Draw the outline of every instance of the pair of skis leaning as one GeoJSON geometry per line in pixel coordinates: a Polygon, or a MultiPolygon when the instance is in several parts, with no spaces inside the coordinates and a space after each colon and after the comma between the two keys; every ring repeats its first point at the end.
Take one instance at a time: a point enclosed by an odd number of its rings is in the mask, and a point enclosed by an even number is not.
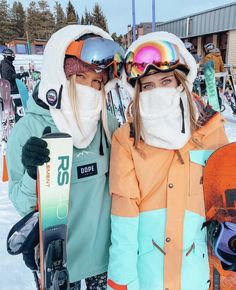
{"type": "Polygon", "coordinates": [[[38,290],[69,290],[69,275],[66,266],[67,221],[69,208],[69,197],[71,173],[73,145],[71,136],[64,133],[52,133],[46,134],[42,137],[48,144],[48,148],[50,151],[50,161],[42,166],[38,166],[38,178],[37,182],[38,206],[39,211],[31,213],[16,224],[9,233],[7,241],[7,248],[9,253],[14,255],[22,253],[27,266],[33,271],[36,286],[38,290]],[[27,255],[31,251],[33,251],[32,257],[37,256],[35,263],[27,264],[27,255]],[[39,246],[40,254],[35,256],[35,250],[39,246]]]}

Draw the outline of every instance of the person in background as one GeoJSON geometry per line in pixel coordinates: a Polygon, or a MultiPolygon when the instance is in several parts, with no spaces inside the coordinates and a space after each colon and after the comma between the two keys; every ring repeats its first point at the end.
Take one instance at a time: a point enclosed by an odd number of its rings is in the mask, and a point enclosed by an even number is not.
{"type": "Polygon", "coordinates": [[[2,78],[8,80],[10,84],[11,88],[11,94],[13,101],[15,109],[15,120],[16,122],[24,115],[23,110],[22,104],[18,89],[16,83],[16,79],[21,79],[29,76],[28,72],[16,73],[15,66],[14,68],[13,62],[15,59],[15,55],[14,53],[11,49],[7,48],[2,51],[3,59],[1,62],[0,67],[0,73],[2,78]]]}
{"type": "MultiPolygon", "coordinates": [[[[209,61],[213,61],[214,63],[214,65],[215,73],[225,72],[223,60],[220,51],[218,47],[217,49],[213,43],[207,43],[209,44],[205,45],[206,56],[204,58],[204,64],[208,62],[209,61]]],[[[218,100],[220,108],[221,108],[222,104],[222,100],[220,94],[220,88],[222,88],[223,84],[223,78],[221,78],[217,77],[216,80],[217,86],[217,90],[218,100]]]]}
{"type": "Polygon", "coordinates": [[[210,60],[214,62],[215,68],[215,73],[225,72],[223,71],[225,71],[224,67],[224,63],[221,55],[220,50],[219,48],[215,48],[214,44],[212,43],[208,43],[210,44],[205,45],[206,55],[204,58],[204,63],[208,62],[210,60]]]}
{"type": "Polygon", "coordinates": [[[195,60],[199,67],[200,60],[201,62],[201,57],[198,55],[196,50],[194,46],[191,42],[187,41],[185,41],[184,44],[187,50],[191,53],[195,60]]]}

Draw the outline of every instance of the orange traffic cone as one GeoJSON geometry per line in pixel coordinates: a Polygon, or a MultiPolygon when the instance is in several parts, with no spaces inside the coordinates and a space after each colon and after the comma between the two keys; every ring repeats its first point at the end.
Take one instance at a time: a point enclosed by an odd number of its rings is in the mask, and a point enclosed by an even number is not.
{"type": "Polygon", "coordinates": [[[8,173],[7,169],[6,156],[7,155],[3,154],[3,161],[2,176],[2,181],[4,182],[8,181],[8,173]]]}

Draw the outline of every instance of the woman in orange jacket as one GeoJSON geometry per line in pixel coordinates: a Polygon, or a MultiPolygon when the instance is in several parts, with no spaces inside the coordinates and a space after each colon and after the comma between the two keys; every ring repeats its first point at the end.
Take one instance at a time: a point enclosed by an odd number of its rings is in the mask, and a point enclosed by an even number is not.
{"type": "Polygon", "coordinates": [[[205,213],[202,180],[204,163],[206,159],[207,150],[214,150],[228,142],[224,129],[224,121],[220,114],[214,111],[192,95],[192,86],[197,73],[196,62],[192,56],[186,49],[182,41],[174,35],[166,32],[156,32],[141,37],[131,45],[126,55],[126,87],[134,97],[129,109],[129,121],[114,133],[112,143],[110,178],[110,189],[112,193],[112,245],[110,249],[110,257],[108,273],[108,289],[123,290],[203,290],[209,289],[209,269],[206,236],[206,229],[201,229],[205,219],[205,213]]]}

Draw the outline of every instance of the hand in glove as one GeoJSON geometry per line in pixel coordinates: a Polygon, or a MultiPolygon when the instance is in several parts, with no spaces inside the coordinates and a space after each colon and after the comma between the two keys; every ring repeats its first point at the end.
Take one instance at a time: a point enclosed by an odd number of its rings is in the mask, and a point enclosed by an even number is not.
{"type": "Polygon", "coordinates": [[[29,73],[27,72],[23,72],[22,75],[22,77],[29,77],[29,73]]]}
{"type": "MultiPolygon", "coordinates": [[[[37,178],[37,166],[42,165],[50,160],[49,155],[49,150],[47,147],[47,142],[40,138],[36,137],[30,137],[25,144],[22,149],[22,155],[21,157],[22,163],[30,176],[34,179],[36,180],[37,178]]],[[[51,132],[51,128],[47,126],[44,130],[43,135],[51,132]]]]}

